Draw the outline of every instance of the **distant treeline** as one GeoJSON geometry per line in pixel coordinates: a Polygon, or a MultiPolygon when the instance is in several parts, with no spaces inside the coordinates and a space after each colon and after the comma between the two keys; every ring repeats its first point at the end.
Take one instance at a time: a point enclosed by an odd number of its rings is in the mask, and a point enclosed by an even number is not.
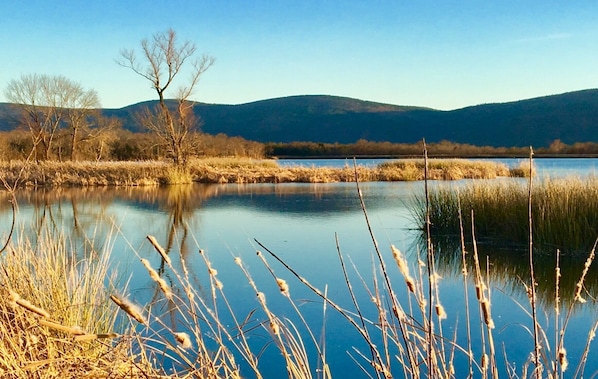
{"type": "MultiPolygon", "coordinates": [[[[159,160],[168,159],[166,151],[160,147],[162,145],[154,133],[135,133],[119,128],[114,129],[106,129],[99,132],[87,134],[81,138],[77,159],[81,161],[121,161],[144,160],[159,160]]],[[[198,132],[192,132],[189,137],[193,151],[191,156],[200,157],[218,157],[216,156],[264,158],[264,144],[246,140],[241,137],[230,137],[223,134],[212,135],[198,132]]],[[[27,159],[33,149],[33,144],[30,132],[25,130],[14,130],[9,132],[0,132],[0,160],[6,161],[27,159]]],[[[56,134],[54,145],[50,154],[50,159],[64,161],[72,159],[69,154],[71,140],[70,135],[66,130],[56,134]]]]}
{"type": "MultiPolygon", "coordinates": [[[[423,147],[422,141],[414,144],[381,142],[362,140],[349,144],[305,142],[277,143],[263,143],[247,140],[241,137],[230,137],[224,134],[213,135],[194,131],[190,137],[192,144],[194,157],[247,157],[251,158],[280,157],[312,158],[366,156],[417,157],[422,155],[423,147]]],[[[167,152],[163,151],[156,135],[151,133],[133,132],[118,127],[84,135],[80,143],[78,160],[115,161],[148,160],[158,160],[167,159],[167,152]]],[[[442,141],[438,143],[427,143],[428,156],[435,157],[525,157],[529,155],[529,147],[503,147],[479,146],[442,141]]],[[[33,144],[28,130],[14,130],[9,132],[0,132],[0,159],[5,161],[26,159],[31,152],[33,144]]],[[[598,156],[598,143],[586,142],[568,145],[556,139],[549,147],[534,148],[535,156],[598,156]]],[[[69,159],[71,137],[66,131],[57,134],[55,143],[51,153],[51,159],[62,161],[69,159]]]]}
{"type": "MultiPolygon", "coordinates": [[[[268,143],[265,147],[266,156],[287,157],[322,157],[383,156],[422,156],[423,143],[410,144],[383,142],[373,142],[365,140],[360,140],[352,144],[302,142],[282,143],[268,143]]],[[[524,157],[529,155],[529,146],[523,147],[508,147],[476,146],[468,144],[461,144],[448,141],[440,141],[442,142],[426,144],[429,156],[440,157],[524,157]]],[[[559,140],[555,140],[549,147],[533,148],[536,156],[543,155],[547,156],[558,155],[589,156],[598,156],[598,143],[590,142],[582,142],[569,145],[565,144],[559,140]]]]}

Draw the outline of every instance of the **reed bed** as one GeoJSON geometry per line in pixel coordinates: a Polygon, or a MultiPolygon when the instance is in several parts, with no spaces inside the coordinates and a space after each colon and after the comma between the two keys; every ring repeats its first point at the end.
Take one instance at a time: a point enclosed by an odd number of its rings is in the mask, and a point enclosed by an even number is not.
{"type": "MultiPolygon", "coordinates": [[[[529,239],[528,214],[528,188],[526,182],[510,181],[500,181],[496,182],[482,181],[459,186],[439,186],[430,193],[430,213],[432,233],[437,236],[453,236],[455,248],[459,246],[459,209],[467,213],[475,209],[475,228],[479,237],[477,242],[482,243],[487,241],[506,247],[518,248],[524,252],[529,239]]],[[[590,250],[595,239],[598,228],[598,178],[594,177],[584,178],[569,177],[565,178],[536,180],[532,190],[533,205],[532,212],[534,242],[537,252],[548,251],[551,255],[557,248],[566,253],[584,253],[590,250]]],[[[425,200],[422,195],[415,199],[415,216],[423,231],[425,224],[425,200]]],[[[465,220],[466,235],[470,237],[471,225],[470,220],[465,220]]]]}
{"type": "MultiPolygon", "coordinates": [[[[5,182],[10,188],[19,187],[48,187],[71,186],[83,187],[98,186],[146,186],[168,184],[186,184],[194,182],[209,183],[283,183],[291,182],[310,183],[355,182],[354,168],[348,165],[340,168],[326,167],[281,167],[273,160],[262,160],[235,158],[207,158],[191,160],[186,167],[177,167],[161,161],[117,162],[54,162],[46,161],[35,163],[22,161],[0,162],[0,171],[5,182]]],[[[459,159],[431,160],[429,180],[452,180],[478,178],[490,179],[505,176],[523,176],[526,170],[508,169],[504,164],[488,161],[472,161],[459,159]]],[[[358,180],[363,182],[380,181],[405,181],[424,180],[423,160],[408,159],[382,164],[376,167],[357,166],[358,180]]]]}

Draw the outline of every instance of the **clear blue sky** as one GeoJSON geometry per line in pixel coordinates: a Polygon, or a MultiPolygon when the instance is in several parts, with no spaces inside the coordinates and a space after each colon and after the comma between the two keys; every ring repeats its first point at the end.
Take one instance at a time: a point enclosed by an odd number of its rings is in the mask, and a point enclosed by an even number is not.
{"type": "Polygon", "coordinates": [[[195,41],[199,51],[216,57],[216,64],[205,73],[193,98],[201,102],[235,104],[276,97],[304,94],[328,94],[394,104],[425,106],[445,110],[483,103],[508,101],[598,87],[598,1],[474,0],[319,1],[305,0],[279,1],[105,0],[75,1],[9,0],[0,2],[1,24],[0,101],[5,101],[4,90],[10,80],[29,73],[63,75],[97,91],[104,107],[120,107],[156,97],[145,80],[115,63],[122,48],[139,48],[140,40],[172,27],[182,40],[195,41]]]}

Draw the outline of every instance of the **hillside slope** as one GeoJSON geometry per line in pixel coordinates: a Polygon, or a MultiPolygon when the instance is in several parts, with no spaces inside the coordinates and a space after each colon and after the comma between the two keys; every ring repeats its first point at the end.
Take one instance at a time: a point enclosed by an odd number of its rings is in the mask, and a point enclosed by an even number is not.
{"type": "MultiPolygon", "coordinates": [[[[240,136],[250,140],[266,142],[283,142],[300,141],[352,143],[360,139],[412,143],[424,138],[431,142],[446,140],[477,145],[502,146],[547,146],[557,138],[568,144],[577,142],[598,141],[598,90],[592,89],[505,103],[478,105],[450,111],[441,111],[427,108],[390,105],[334,96],[314,95],[296,96],[265,100],[237,105],[225,105],[196,103],[195,111],[203,121],[202,131],[212,134],[224,133],[230,136],[240,136]]],[[[118,109],[103,109],[104,114],[121,118],[126,129],[137,131],[143,130],[135,121],[134,114],[145,106],[151,105],[155,102],[145,102],[118,109]]],[[[7,104],[0,104],[0,130],[9,130],[15,127],[14,113],[7,104]]]]}

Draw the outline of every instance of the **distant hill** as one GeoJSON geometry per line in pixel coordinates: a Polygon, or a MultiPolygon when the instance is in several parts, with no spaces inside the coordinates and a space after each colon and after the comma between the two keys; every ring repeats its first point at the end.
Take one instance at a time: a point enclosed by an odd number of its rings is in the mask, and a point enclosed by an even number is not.
{"type": "MultiPolygon", "coordinates": [[[[547,146],[557,138],[568,144],[579,142],[598,142],[598,89],[592,89],[513,102],[478,105],[450,111],[442,111],[420,107],[409,107],[371,102],[335,96],[315,95],[296,96],[272,99],[237,105],[225,105],[197,103],[194,110],[203,120],[202,130],[211,134],[223,133],[261,142],[286,142],[299,141],[351,143],[360,140],[414,143],[424,138],[431,143],[446,140],[459,143],[494,146],[547,146]]],[[[103,109],[104,115],[122,118],[125,128],[135,131],[143,130],[136,123],[133,115],[145,106],[156,102],[145,102],[118,109],[103,109]]],[[[0,130],[10,130],[16,125],[8,104],[0,104],[0,130]]]]}

